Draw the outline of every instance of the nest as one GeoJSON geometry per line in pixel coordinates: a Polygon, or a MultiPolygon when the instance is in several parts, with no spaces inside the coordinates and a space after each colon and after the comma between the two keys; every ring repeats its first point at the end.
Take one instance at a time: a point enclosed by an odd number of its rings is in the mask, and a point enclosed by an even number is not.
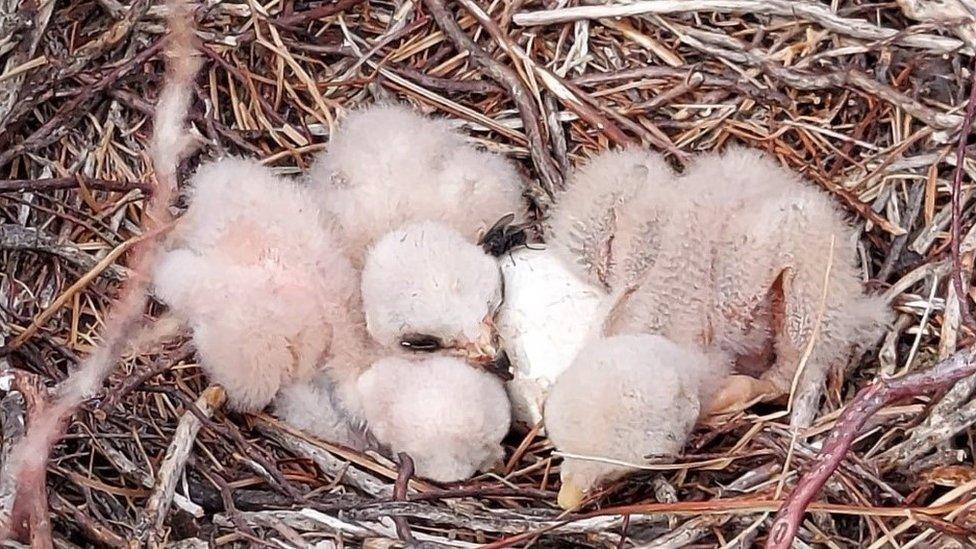
{"type": "MultiPolygon", "coordinates": [[[[975,241],[972,186],[959,185],[960,212],[952,212],[953,176],[975,170],[968,148],[955,155],[972,72],[971,1],[794,3],[778,0],[653,2],[561,9],[553,2],[444,3],[440,0],[235,3],[206,0],[196,14],[204,62],[188,121],[201,146],[180,168],[180,181],[204,158],[220,155],[256,156],[286,175],[304,171],[345,110],[392,98],[454,120],[476,143],[519,161],[526,174],[526,191],[541,216],[572,165],[605,148],[638,144],[661,150],[678,166],[692,154],[736,141],[767,151],[834,195],[858,227],[865,281],[888,296],[899,315],[889,332],[873,351],[834,368],[815,426],[793,432],[781,405],[763,406],[701,426],[676,464],[658,466],[614,484],[579,512],[564,515],[554,506],[559,460],[538,431],[511,434],[504,468],[457,485],[432,485],[381,456],[357,454],[302,435],[266,416],[238,416],[221,411],[219,390],[209,389],[188,342],[178,341],[134,356],[125,352],[98,397],[87,401],[69,422],[47,468],[47,512],[36,514],[32,542],[59,546],[222,545],[287,547],[406,544],[631,547],[748,546],[768,540],[774,511],[812,461],[855,393],[879,377],[920,371],[973,340],[967,317],[975,241]]],[[[154,103],[164,76],[165,6],[111,1],[0,2],[0,259],[0,327],[4,461],[48,391],[101,342],[108,313],[133,272],[126,253],[138,241],[153,176],[148,150],[154,103]]],[[[799,528],[800,546],[968,545],[974,534],[969,514],[976,488],[973,433],[976,379],[968,378],[943,394],[912,393],[874,413],[799,528]]],[[[0,511],[9,517],[15,496],[0,478],[0,511]]]]}

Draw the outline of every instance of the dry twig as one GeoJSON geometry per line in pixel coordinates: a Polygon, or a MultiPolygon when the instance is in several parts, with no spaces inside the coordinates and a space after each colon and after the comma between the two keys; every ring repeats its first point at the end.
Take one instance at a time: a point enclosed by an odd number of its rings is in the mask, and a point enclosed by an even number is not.
{"type": "Polygon", "coordinates": [[[529,142],[529,151],[545,192],[550,198],[557,191],[563,188],[563,176],[559,171],[557,165],[548,153],[549,149],[540,124],[543,118],[538,107],[522,80],[514,70],[500,63],[485,53],[483,49],[465,34],[441,0],[424,0],[424,4],[443,31],[455,44],[458,48],[467,53],[486,74],[507,90],[509,95],[517,104],[525,132],[529,142]]]}
{"type": "Polygon", "coordinates": [[[964,168],[966,147],[976,111],[976,56],[970,70],[970,90],[964,117],[959,129],[958,143],[956,149],[956,168],[953,175],[952,184],[951,213],[952,211],[951,232],[952,281],[954,286],[962,319],[965,325],[971,332],[976,333],[976,321],[973,317],[968,296],[964,289],[962,261],[960,251],[962,236],[962,183],[964,168]]]}

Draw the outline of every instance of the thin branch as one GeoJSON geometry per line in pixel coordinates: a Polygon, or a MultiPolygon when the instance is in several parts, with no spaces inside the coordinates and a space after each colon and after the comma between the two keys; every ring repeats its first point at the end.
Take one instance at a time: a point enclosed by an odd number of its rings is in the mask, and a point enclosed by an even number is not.
{"type": "Polygon", "coordinates": [[[795,2],[787,0],[656,0],[596,6],[577,6],[541,11],[517,13],[512,19],[515,24],[525,26],[544,25],[578,20],[623,17],[638,15],[712,12],[717,13],[763,14],[800,19],[816,23],[824,28],[840,34],[862,39],[879,41],[892,40],[902,44],[943,53],[955,52],[966,47],[961,40],[934,35],[901,32],[876,25],[864,19],[838,17],[829,7],[817,3],[795,2]]]}
{"type": "Polygon", "coordinates": [[[202,423],[194,412],[198,412],[206,417],[210,417],[216,409],[220,408],[226,399],[226,393],[222,387],[213,384],[203,392],[194,404],[197,410],[184,412],[179,422],[172,442],[166,451],[166,455],[157,475],[153,492],[149,499],[139,522],[135,529],[135,537],[142,544],[149,542],[156,544],[162,540],[161,530],[174,496],[177,483],[182,474],[184,467],[202,423]]]}
{"type": "Polygon", "coordinates": [[[80,175],[72,177],[37,179],[14,179],[0,180],[0,193],[42,192],[47,191],[68,189],[85,188],[101,191],[126,192],[136,189],[148,194],[151,190],[151,186],[142,182],[113,181],[101,179],[90,179],[80,175]]]}
{"type": "Polygon", "coordinates": [[[808,471],[799,478],[795,487],[782,504],[772,524],[766,545],[766,549],[788,549],[795,537],[807,508],[848,454],[860,430],[869,418],[885,406],[899,400],[945,391],[960,380],[976,373],[976,347],[955,354],[931,368],[890,380],[881,379],[862,389],[846,407],[824,442],[822,449],[810,464],[808,471]]]}
{"type": "MultiPolygon", "coordinates": [[[[394,501],[406,501],[407,497],[409,482],[414,472],[414,464],[412,459],[406,452],[399,452],[398,457],[399,465],[397,478],[394,485],[393,494],[394,501]]],[[[408,544],[413,544],[417,542],[412,534],[407,518],[397,515],[393,519],[398,535],[402,541],[408,544]]]]}

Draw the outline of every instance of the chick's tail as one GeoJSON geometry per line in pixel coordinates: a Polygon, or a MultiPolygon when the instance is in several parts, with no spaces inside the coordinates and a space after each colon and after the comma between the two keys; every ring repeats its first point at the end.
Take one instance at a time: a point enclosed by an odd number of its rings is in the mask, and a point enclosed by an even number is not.
{"type": "Polygon", "coordinates": [[[875,345],[884,334],[891,324],[894,314],[886,298],[881,295],[863,295],[849,301],[841,310],[838,320],[839,327],[850,335],[849,340],[855,350],[863,351],[875,345]]]}

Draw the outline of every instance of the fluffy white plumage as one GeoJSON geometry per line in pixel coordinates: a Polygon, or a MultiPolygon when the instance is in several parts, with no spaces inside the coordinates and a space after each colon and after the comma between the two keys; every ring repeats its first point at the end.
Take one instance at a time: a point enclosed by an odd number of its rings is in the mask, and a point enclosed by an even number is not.
{"type": "Polygon", "coordinates": [[[514,212],[520,219],[525,209],[519,176],[512,164],[500,156],[479,150],[450,128],[446,121],[426,117],[407,107],[396,105],[377,105],[351,114],[331,138],[327,149],[312,166],[310,176],[324,210],[342,227],[354,264],[361,265],[366,248],[381,236],[410,222],[439,220],[472,242],[485,230],[504,215],[514,212]]]}
{"type": "Polygon", "coordinates": [[[420,334],[439,338],[441,346],[468,350],[475,354],[481,346],[485,350],[493,344],[489,320],[501,300],[501,278],[497,262],[459,234],[442,223],[428,221],[408,224],[383,236],[371,248],[362,275],[363,306],[369,333],[381,344],[389,347],[400,345],[405,336],[420,334]]]}
{"type": "Polygon", "coordinates": [[[358,450],[365,450],[369,445],[369,438],[365,424],[352,407],[358,403],[357,397],[349,398],[349,388],[344,390],[326,375],[320,374],[314,378],[299,382],[282,388],[273,401],[273,411],[275,416],[292,426],[324,440],[358,450]]]}
{"type": "MultiPolygon", "coordinates": [[[[855,245],[856,236],[831,198],[768,158],[751,149],[731,148],[724,153],[702,156],[676,181],[677,193],[650,193],[647,201],[660,194],[673,212],[660,226],[652,260],[639,287],[623,301],[607,324],[608,333],[659,332],[678,342],[720,349],[734,358],[736,373],[759,379],[753,394],[738,395],[742,401],[788,393],[802,356],[810,342],[814,343],[800,380],[798,398],[815,401],[829,366],[845,362],[853,348],[871,344],[889,316],[883,299],[864,295],[855,245]]],[[[813,417],[792,417],[795,424],[807,425],[813,417]]],[[[818,407],[807,404],[794,410],[814,410],[818,407]]]]}
{"type": "Polygon", "coordinates": [[[551,237],[556,252],[610,290],[617,304],[605,324],[606,333],[660,333],[679,343],[701,347],[715,347],[733,356],[741,373],[761,377],[783,392],[788,389],[803,350],[820,318],[817,344],[805,370],[803,387],[817,387],[828,365],[842,359],[853,347],[871,341],[887,317],[882,300],[864,296],[857,266],[854,233],[829,197],[756,151],[733,147],[724,153],[701,156],[681,177],[673,176],[656,154],[634,150],[602,155],[574,175],[553,216],[551,237]]]}
{"type": "Polygon", "coordinates": [[[478,471],[492,467],[503,457],[502,440],[510,428],[510,412],[506,393],[500,381],[494,376],[471,367],[461,360],[442,356],[431,356],[415,362],[394,356],[377,362],[359,378],[357,386],[363,416],[376,439],[394,453],[405,452],[413,458],[418,475],[437,481],[448,482],[466,479],[478,471]]]}
{"type": "Polygon", "coordinates": [[[567,508],[574,507],[586,492],[634,470],[629,464],[645,464],[648,457],[676,456],[680,452],[716,382],[722,377],[724,365],[699,351],[681,347],[659,335],[628,335],[596,340],[585,347],[553,386],[545,406],[545,425],[549,437],[560,452],[597,459],[593,460],[566,457],[561,466],[560,505],[567,508]],[[597,460],[601,459],[622,462],[617,464],[597,460]]]}
{"type": "MultiPolygon", "coordinates": [[[[697,403],[709,410],[745,405],[758,398],[776,397],[788,392],[807,345],[814,344],[800,379],[798,399],[816,402],[827,368],[846,359],[851,349],[871,342],[888,316],[880,298],[865,296],[858,273],[853,231],[827,195],[803,183],[800,177],[754,151],[732,148],[723,154],[702,156],[680,177],[673,175],[655,154],[637,151],[604,154],[574,175],[553,216],[551,240],[557,253],[591,280],[607,289],[614,304],[603,321],[604,334],[659,334],[688,353],[707,353],[704,365],[720,386],[697,403]]],[[[629,387],[625,393],[640,402],[671,401],[688,388],[665,380],[683,374],[665,370],[686,368],[687,360],[656,363],[652,383],[638,383],[631,370],[618,364],[641,360],[641,353],[629,355],[617,345],[646,345],[638,340],[619,340],[606,348],[595,342],[558,381],[546,405],[546,428],[560,450],[568,451],[563,433],[591,433],[584,427],[605,428],[608,415],[603,393],[587,386],[629,387]],[[600,378],[580,384],[577,363],[588,361],[605,365],[589,373],[600,378]],[[556,396],[561,383],[576,388],[574,399],[556,396]]],[[[591,454],[613,457],[628,448],[647,449],[648,425],[667,423],[681,428],[665,436],[680,448],[695,416],[680,407],[665,409],[648,406],[636,416],[643,422],[615,423],[611,437],[589,436],[591,454]]],[[[580,481],[568,484],[560,501],[577,502],[583,490],[619,473],[588,466],[580,481]]],[[[815,410],[817,406],[795,406],[793,422],[804,426],[813,418],[797,416],[796,410],[815,410]]],[[[653,353],[645,348],[644,361],[653,353]]]]}
{"type": "Polygon", "coordinates": [[[359,341],[356,319],[358,278],[333,234],[321,224],[320,213],[304,189],[276,176],[255,161],[228,159],[202,166],[192,179],[192,202],[173,239],[173,249],[164,254],[154,269],[154,293],[191,327],[202,366],[212,381],[225,387],[231,408],[252,411],[265,407],[282,386],[308,379],[331,357],[353,353],[345,348],[359,341]]]}
{"type": "MultiPolygon", "coordinates": [[[[473,363],[491,361],[497,352],[492,316],[501,299],[501,276],[496,261],[474,243],[481,232],[507,213],[524,214],[519,177],[510,163],[498,156],[477,150],[443,121],[426,118],[405,107],[377,106],[351,114],[332,137],[327,151],[318,158],[309,176],[328,224],[337,228],[354,267],[362,269],[361,292],[366,331],[390,358],[380,361],[345,392],[346,383],[339,383],[342,407],[365,420],[372,434],[396,451],[408,451],[417,460],[419,471],[439,480],[463,479],[501,452],[497,442],[507,431],[510,411],[503,392],[498,399],[499,381],[443,355],[458,355],[473,363]],[[406,368],[398,356],[406,349],[442,351],[406,368]],[[492,445],[478,434],[491,427],[498,438],[492,445]],[[404,415],[389,416],[382,403],[396,404],[404,415]],[[433,416],[423,416],[417,402],[440,410],[433,416]],[[487,392],[476,397],[474,390],[487,392]],[[423,400],[409,400],[418,394],[423,400]]],[[[301,412],[315,402],[315,388],[305,388],[282,395],[290,399],[279,407],[284,415],[316,418],[312,431],[328,432],[337,430],[329,409],[320,421],[315,411],[301,412]]]]}
{"type": "Polygon", "coordinates": [[[547,241],[553,250],[590,283],[614,291],[637,283],[651,260],[648,256],[655,249],[661,217],[670,205],[668,200],[655,200],[655,196],[674,189],[674,173],[661,156],[639,149],[631,148],[618,151],[608,151],[593,158],[574,172],[568,180],[566,189],[556,197],[556,206],[548,223],[547,241]],[[637,205],[659,205],[660,212],[644,208],[636,209],[637,205]]]}
{"type": "Polygon", "coordinates": [[[354,266],[365,268],[362,293],[366,302],[369,335],[388,348],[402,344],[405,334],[440,341],[441,346],[480,362],[494,359],[492,315],[500,293],[500,273],[476,242],[482,232],[510,212],[520,221],[526,213],[519,176],[512,164],[500,156],[477,149],[449,127],[447,121],[429,118],[401,105],[378,105],[350,114],[330,140],[328,150],[317,159],[309,176],[329,221],[339,227],[354,266]]]}

